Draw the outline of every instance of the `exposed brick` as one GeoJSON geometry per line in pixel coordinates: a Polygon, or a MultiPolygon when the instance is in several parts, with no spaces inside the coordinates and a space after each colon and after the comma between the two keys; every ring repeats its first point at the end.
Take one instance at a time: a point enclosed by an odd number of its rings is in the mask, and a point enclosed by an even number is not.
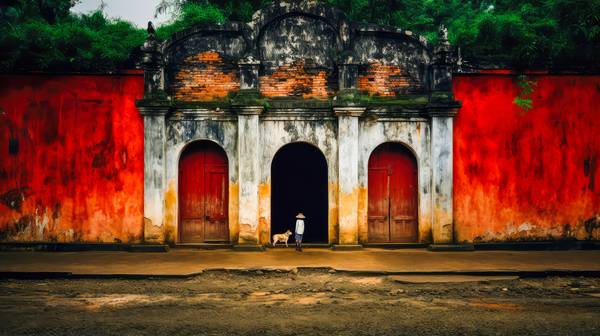
{"type": "Polygon", "coordinates": [[[385,96],[394,96],[400,92],[408,92],[418,84],[413,80],[399,67],[395,65],[385,65],[379,62],[370,63],[365,74],[359,76],[358,81],[358,88],[363,91],[365,91],[372,95],[385,96]]]}
{"type": "Polygon", "coordinates": [[[175,99],[182,101],[209,101],[225,97],[231,92],[238,91],[240,86],[237,74],[237,70],[234,65],[230,65],[225,63],[219,53],[212,51],[208,51],[187,57],[177,73],[173,85],[175,99]]]}
{"type": "Polygon", "coordinates": [[[272,74],[268,76],[259,76],[260,86],[260,90],[263,95],[269,97],[279,97],[292,96],[306,98],[326,98],[332,94],[327,88],[327,72],[321,69],[315,73],[308,73],[305,68],[305,60],[299,60],[287,65],[282,65],[272,74]]]}

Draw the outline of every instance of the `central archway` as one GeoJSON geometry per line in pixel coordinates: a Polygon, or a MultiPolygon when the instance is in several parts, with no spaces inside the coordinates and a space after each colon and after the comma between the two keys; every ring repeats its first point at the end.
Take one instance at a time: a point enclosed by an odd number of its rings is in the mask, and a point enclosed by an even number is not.
{"type": "Polygon", "coordinates": [[[288,230],[294,232],[295,217],[298,212],[302,212],[306,216],[303,242],[310,243],[328,243],[328,188],[327,163],[325,157],[318,148],[306,143],[292,143],[284,146],[276,153],[272,161],[271,172],[272,191],[271,198],[271,234],[282,233],[288,230]]]}

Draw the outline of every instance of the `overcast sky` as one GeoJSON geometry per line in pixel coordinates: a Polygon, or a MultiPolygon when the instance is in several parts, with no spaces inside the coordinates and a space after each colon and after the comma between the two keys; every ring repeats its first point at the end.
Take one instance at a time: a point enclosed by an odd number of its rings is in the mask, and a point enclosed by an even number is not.
{"type": "MultiPolygon", "coordinates": [[[[129,21],[142,28],[146,27],[148,21],[153,21],[157,27],[157,25],[169,19],[170,15],[162,15],[154,19],[155,9],[160,0],[104,0],[105,5],[106,3],[105,12],[109,18],[120,18],[129,21]]],[[[86,13],[98,9],[101,3],[101,0],[83,0],[72,9],[72,11],[78,13],[86,13]]]]}

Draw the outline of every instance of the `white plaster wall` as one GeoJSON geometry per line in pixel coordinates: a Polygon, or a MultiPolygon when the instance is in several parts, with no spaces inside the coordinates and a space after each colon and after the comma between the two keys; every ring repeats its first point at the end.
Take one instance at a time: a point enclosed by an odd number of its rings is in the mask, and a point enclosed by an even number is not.
{"type": "MultiPolygon", "coordinates": [[[[327,160],[329,188],[329,243],[338,243],[339,235],[338,210],[339,182],[338,177],[338,119],[334,117],[315,120],[264,118],[261,115],[258,126],[259,146],[255,152],[259,177],[258,190],[259,243],[266,243],[265,238],[270,236],[270,198],[271,164],[276,152],[288,143],[305,142],[313,145],[321,151],[327,160]]],[[[364,118],[360,117],[358,124],[358,158],[357,162],[358,182],[357,188],[362,189],[368,196],[368,162],[371,154],[376,147],[386,142],[395,142],[402,143],[414,153],[418,164],[419,192],[418,196],[419,208],[419,241],[432,242],[433,199],[432,190],[433,174],[431,122],[426,119],[409,119],[399,120],[364,118]]],[[[239,184],[238,133],[238,118],[195,118],[187,119],[179,118],[168,119],[166,123],[166,184],[164,194],[171,192],[177,197],[179,156],[187,144],[197,140],[209,140],[215,142],[224,149],[228,157],[230,186],[239,184]]],[[[241,208],[237,194],[230,193],[229,207],[230,235],[233,243],[237,243],[239,231],[239,214],[241,208]]],[[[365,195],[358,209],[358,229],[359,243],[367,243],[367,231],[368,201],[365,195]]],[[[178,222],[178,201],[170,208],[165,204],[165,218],[170,215],[176,239],[178,222]]],[[[444,178],[444,189],[451,188],[451,180],[444,178]]]]}
{"type": "Polygon", "coordinates": [[[163,191],[165,184],[165,154],[164,150],[165,128],[165,116],[160,115],[145,115],[144,119],[144,207],[145,227],[145,239],[150,240],[162,239],[159,232],[162,231],[164,211],[164,198],[163,191]]]}
{"type": "Polygon", "coordinates": [[[433,238],[436,243],[449,243],[453,242],[453,161],[453,119],[449,117],[432,117],[432,167],[433,173],[432,177],[433,193],[432,216],[433,238]]]}

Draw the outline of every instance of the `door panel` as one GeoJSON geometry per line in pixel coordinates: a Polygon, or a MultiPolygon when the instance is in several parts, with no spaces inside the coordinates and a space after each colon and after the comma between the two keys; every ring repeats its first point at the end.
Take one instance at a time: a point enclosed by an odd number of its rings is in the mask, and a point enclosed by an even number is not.
{"type": "Polygon", "coordinates": [[[369,180],[368,197],[369,201],[368,206],[368,226],[369,224],[368,236],[369,242],[387,242],[389,238],[389,217],[389,201],[388,194],[389,184],[388,169],[374,168],[369,170],[369,180]]]}
{"type": "Polygon", "coordinates": [[[203,219],[186,219],[181,219],[181,228],[180,235],[182,243],[187,243],[204,242],[204,228],[203,219]]]}
{"type": "Polygon", "coordinates": [[[179,184],[180,216],[180,241],[185,243],[203,241],[204,237],[203,215],[204,213],[204,197],[200,191],[204,190],[204,179],[202,178],[203,158],[202,152],[198,151],[192,151],[181,157],[179,176],[180,180],[179,184]]]}
{"type": "Polygon", "coordinates": [[[390,239],[391,242],[417,242],[417,191],[417,168],[414,159],[406,154],[399,151],[392,151],[393,155],[391,162],[390,205],[390,230],[391,234],[390,239]]]}
{"type": "Polygon", "coordinates": [[[391,242],[395,243],[416,242],[418,238],[418,184],[417,165],[413,155],[403,145],[391,143],[379,146],[373,153],[369,161],[369,216],[369,242],[391,242]],[[383,169],[387,175],[387,185],[384,185],[382,174],[383,169]]]}
{"type": "Polygon", "coordinates": [[[205,214],[205,241],[224,241],[228,240],[227,220],[228,201],[226,185],[227,179],[225,171],[225,167],[214,166],[212,167],[207,167],[207,171],[205,175],[207,188],[206,191],[205,214]]]}
{"type": "Polygon", "coordinates": [[[179,241],[183,243],[200,243],[210,241],[228,241],[228,170],[226,154],[215,144],[203,141],[189,145],[182,154],[179,166],[179,241]]]}

